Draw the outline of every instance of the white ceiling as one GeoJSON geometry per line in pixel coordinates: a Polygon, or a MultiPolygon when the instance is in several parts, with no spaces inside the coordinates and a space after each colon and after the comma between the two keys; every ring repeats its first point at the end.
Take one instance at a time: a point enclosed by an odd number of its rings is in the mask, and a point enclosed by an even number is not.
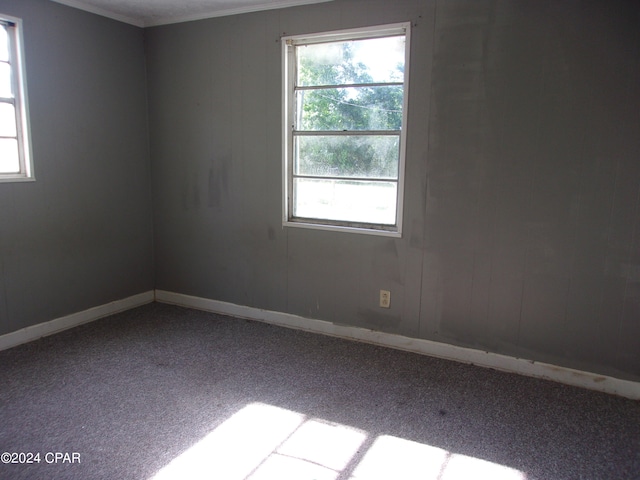
{"type": "Polygon", "coordinates": [[[332,0],[52,0],[52,1],[70,6],[142,27],[160,25],[249,12],[330,1],[332,0]]]}

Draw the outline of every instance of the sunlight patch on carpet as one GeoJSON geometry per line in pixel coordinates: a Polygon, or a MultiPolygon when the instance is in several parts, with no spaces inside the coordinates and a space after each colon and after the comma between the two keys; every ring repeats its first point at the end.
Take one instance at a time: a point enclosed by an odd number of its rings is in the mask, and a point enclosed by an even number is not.
{"type": "Polygon", "coordinates": [[[207,479],[242,480],[335,480],[344,473],[351,480],[386,480],[393,478],[431,480],[469,480],[490,478],[494,480],[526,480],[526,475],[518,470],[484,460],[450,452],[444,449],[388,435],[380,435],[367,445],[368,433],[346,425],[334,423],[263,403],[252,403],[239,411],[197,443],[177,457],[149,480],[207,479]]]}

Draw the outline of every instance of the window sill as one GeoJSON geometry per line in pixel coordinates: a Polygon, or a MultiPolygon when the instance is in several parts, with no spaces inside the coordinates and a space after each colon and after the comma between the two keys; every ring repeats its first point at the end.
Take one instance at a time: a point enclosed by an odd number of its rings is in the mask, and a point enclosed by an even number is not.
{"type": "Polygon", "coordinates": [[[283,227],[301,228],[319,230],[339,232],[360,234],[381,236],[399,238],[403,237],[401,231],[395,231],[361,227],[354,227],[350,226],[313,223],[301,221],[283,221],[283,227]]]}
{"type": "Polygon", "coordinates": [[[0,175],[0,183],[6,183],[29,182],[34,182],[36,179],[32,176],[17,175],[13,176],[7,175],[0,175]]]}

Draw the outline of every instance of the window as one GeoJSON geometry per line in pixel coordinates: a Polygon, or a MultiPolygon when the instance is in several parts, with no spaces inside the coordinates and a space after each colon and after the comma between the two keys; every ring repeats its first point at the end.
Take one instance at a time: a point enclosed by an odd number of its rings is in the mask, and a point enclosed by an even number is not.
{"type": "Polygon", "coordinates": [[[25,79],[22,55],[21,20],[10,17],[0,17],[0,181],[15,181],[33,179],[31,159],[25,86],[25,79]]]}
{"type": "Polygon", "coordinates": [[[284,218],[284,225],[336,229],[401,236],[409,41],[409,23],[283,38],[284,128],[284,218]]]}

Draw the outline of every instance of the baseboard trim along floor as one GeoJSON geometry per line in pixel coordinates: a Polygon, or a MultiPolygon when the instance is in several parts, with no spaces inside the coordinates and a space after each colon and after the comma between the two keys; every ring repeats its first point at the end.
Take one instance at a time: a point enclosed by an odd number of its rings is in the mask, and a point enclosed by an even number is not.
{"type": "Polygon", "coordinates": [[[301,330],[355,340],[460,362],[533,377],[546,379],[566,384],[617,395],[640,401],[640,383],[544,363],[421,339],[412,338],[356,327],[335,324],[330,322],[284,313],[266,310],[198,297],[160,290],[155,290],[155,300],[160,302],[249,319],[301,330]]]}
{"type": "Polygon", "coordinates": [[[640,401],[640,382],[631,381],[534,361],[422,339],[413,338],[351,326],[339,325],[325,321],[198,297],[160,290],[155,290],[139,294],[25,328],[0,336],[0,350],[6,349],[123,311],[155,301],[269,323],[275,325],[369,343],[431,356],[523,375],[551,380],[561,383],[617,395],[640,401]]]}
{"type": "Polygon", "coordinates": [[[143,293],[132,296],[105,304],[28,327],[0,336],[0,350],[7,349],[46,336],[86,323],[94,321],[100,318],[134,308],[154,301],[154,291],[148,291],[143,293]]]}

